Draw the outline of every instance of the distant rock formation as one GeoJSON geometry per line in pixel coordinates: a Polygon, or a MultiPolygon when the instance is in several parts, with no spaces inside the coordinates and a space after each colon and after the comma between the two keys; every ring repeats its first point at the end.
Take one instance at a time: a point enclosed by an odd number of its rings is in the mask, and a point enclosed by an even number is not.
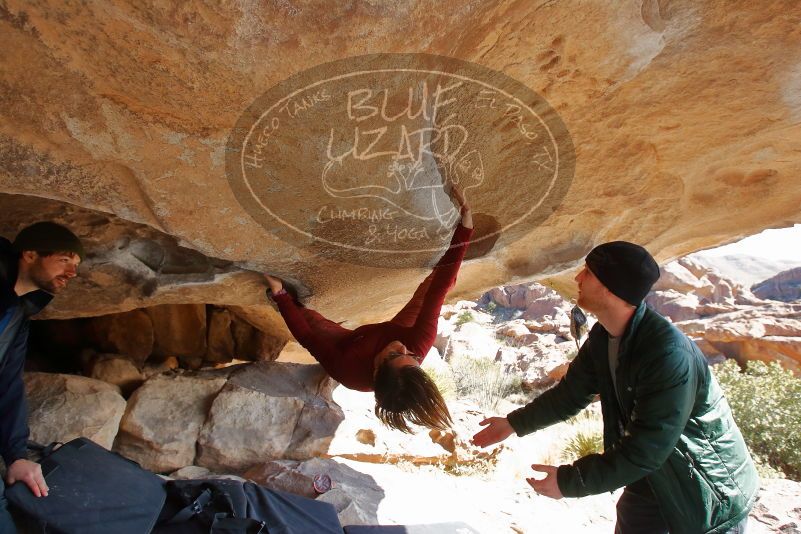
{"type": "Polygon", "coordinates": [[[789,270],[783,271],[770,278],[752,286],[752,291],[757,298],[787,302],[801,300],[801,267],[797,267],[789,270]]]}
{"type": "Polygon", "coordinates": [[[799,267],[800,262],[791,260],[772,259],[742,254],[734,254],[722,256],[709,255],[705,250],[685,257],[689,259],[715,269],[725,277],[746,286],[752,286],[781,272],[792,268],[799,267]]]}
{"type": "MultiPolygon", "coordinates": [[[[692,338],[710,359],[732,358],[743,364],[751,360],[776,361],[801,376],[801,305],[783,304],[759,298],[763,293],[756,295],[738,283],[724,276],[714,268],[705,266],[693,259],[686,257],[661,267],[662,276],[646,299],[648,305],[674,322],[676,326],[692,338]]],[[[801,280],[801,269],[793,269],[796,273],[796,280],[801,280]]]]}
{"type": "Polygon", "coordinates": [[[658,312],[676,322],[700,318],[737,310],[739,306],[759,305],[761,301],[754,296],[749,290],[739,283],[722,275],[718,270],[688,257],[675,261],[661,267],[661,276],[646,299],[647,303],[658,312]]]}

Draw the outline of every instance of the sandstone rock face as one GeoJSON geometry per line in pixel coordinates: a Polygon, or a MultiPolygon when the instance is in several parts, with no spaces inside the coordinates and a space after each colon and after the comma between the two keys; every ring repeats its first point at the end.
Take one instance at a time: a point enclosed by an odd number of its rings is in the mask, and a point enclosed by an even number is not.
{"type": "Polygon", "coordinates": [[[276,361],[290,363],[313,364],[317,362],[310,353],[298,343],[293,341],[291,341],[283,347],[276,360],[276,361]]]}
{"type": "Polygon", "coordinates": [[[231,361],[235,352],[234,340],[231,333],[231,313],[227,310],[213,309],[209,315],[208,326],[207,351],[205,359],[210,362],[224,362],[231,361]]]}
{"type": "Polygon", "coordinates": [[[157,356],[176,356],[190,368],[199,367],[206,350],[206,307],[201,304],[188,304],[186,305],[163,305],[155,306],[146,310],[153,324],[154,330],[154,341],[153,354],[157,356]]]}
{"type": "Polygon", "coordinates": [[[226,376],[177,374],[173,375],[156,375],[136,391],[128,402],[115,445],[115,450],[139,463],[145,468],[155,472],[168,472],[193,464],[196,452],[196,443],[212,402],[227,381],[226,376]]]}
{"type": "MultiPolygon", "coordinates": [[[[285,345],[288,335],[281,330],[287,330],[282,319],[280,329],[272,311],[266,312],[260,307],[225,307],[210,305],[161,305],[154,307],[88,318],[38,322],[35,334],[48,351],[57,351],[64,356],[64,368],[68,370],[73,362],[69,361],[71,356],[95,351],[124,355],[138,369],[143,369],[147,361],[162,362],[171,358],[181,362],[184,368],[196,368],[228,363],[235,359],[245,361],[275,360],[285,345]],[[154,329],[152,316],[160,322],[154,329]]],[[[80,362],[84,368],[88,365],[90,358],[81,355],[80,362]]],[[[91,375],[92,371],[87,369],[84,374],[91,375]]]]}
{"type": "Polygon", "coordinates": [[[789,302],[797,300],[801,300],[801,267],[782,272],[771,278],[755,285],[752,288],[753,293],[758,297],[763,299],[789,302]]]}
{"type": "MultiPolygon", "coordinates": [[[[484,4],[460,0],[434,20],[429,16],[440,4],[426,0],[405,7],[379,11],[370,3],[351,11],[286,8],[283,4],[198,6],[150,10],[134,4],[109,9],[103,4],[81,7],[59,2],[6,2],[2,18],[2,115],[0,135],[0,191],[36,200],[24,210],[3,211],[3,236],[38,217],[75,224],[96,257],[85,265],[86,283],[74,284],[48,311],[49,317],[92,315],[168,303],[258,304],[257,277],[239,276],[242,267],[294,275],[315,296],[310,305],[328,315],[342,314],[357,323],[389,317],[396,294],[420,281],[418,272],[376,276],[378,271],[315,257],[298,244],[280,241],[251,219],[232,193],[225,175],[225,143],[240,114],[268,87],[321,63],[374,50],[390,52],[424,50],[465,60],[500,71],[546,98],[563,119],[576,147],[576,175],[566,197],[546,222],[529,232],[500,237],[495,249],[463,270],[457,292],[474,295],[505,280],[550,276],[561,290],[572,288],[572,272],[593,245],[616,238],[642,243],[663,260],[799,219],[799,162],[791,155],[798,134],[797,59],[786,53],[799,43],[784,3],[754,4],[732,11],[726,2],[699,3],[687,0],[584,5],[576,1],[545,4],[502,2],[484,4]],[[347,295],[357,286],[372,302],[350,303],[347,295]],[[328,27],[329,41],[297,46],[328,27]],[[752,46],[755,26],[764,46],[752,46]],[[375,30],[365,38],[365,26],[375,30]]],[[[475,212],[495,218],[520,187],[499,171],[489,176],[471,200],[475,212]]],[[[499,151],[485,153],[486,165],[510,172],[527,166],[499,151]]],[[[293,161],[297,176],[319,176],[319,170],[293,161]]],[[[295,199],[299,207],[321,193],[309,189],[295,199]]]]}
{"type": "Polygon", "coordinates": [[[48,444],[54,441],[66,442],[81,436],[86,437],[108,449],[112,447],[126,404],[117,387],[98,380],[71,375],[40,373],[25,373],[24,380],[29,406],[29,423],[32,440],[42,444],[48,444]]]}
{"type": "Polygon", "coordinates": [[[150,316],[144,310],[133,310],[133,311],[97,317],[88,321],[88,330],[89,338],[99,350],[110,353],[123,354],[131,358],[140,369],[147,358],[152,352],[154,344],[154,331],[150,316]]]}
{"type": "Polygon", "coordinates": [[[331,399],[333,383],[320,366],[259,362],[234,371],[229,381],[215,398],[199,436],[197,464],[215,470],[223,468],[242,469],[267,460],[284,458],[304,459],[325,453],[336,429],[344,417],[340,409],[331,399]]]}

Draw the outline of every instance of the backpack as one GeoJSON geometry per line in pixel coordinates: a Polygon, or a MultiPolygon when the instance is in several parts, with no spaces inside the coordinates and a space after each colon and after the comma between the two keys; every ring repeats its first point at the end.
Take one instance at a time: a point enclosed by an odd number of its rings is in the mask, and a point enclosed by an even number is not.
{"type": "Polygon", "coordinates": [[[55,443],[45,447],[30,443],[29,448],[42,451],[40,462],[49,490],[48,497],[35,497],[26,484],[17,482],[6,489],[5,494],[17,523],[24,527],[23,532],[65,534],[141,534],[150,532],[156,522],[166,497],[164,479],[143,469],[136,463],[108,450],[86,438],[77,438],[57,448],[55,443]]]}
{"type": "Polygon", "coordinates": [[[179,480],[169,481],[166,486],[168,498],[152,534],[307,534],[312,532],[322,534],[342,534],[343,531],[334,508],[331,504],[283,492],[268,489],[251,482],[225,479],[207,479],[203,480],[179,480]]]}

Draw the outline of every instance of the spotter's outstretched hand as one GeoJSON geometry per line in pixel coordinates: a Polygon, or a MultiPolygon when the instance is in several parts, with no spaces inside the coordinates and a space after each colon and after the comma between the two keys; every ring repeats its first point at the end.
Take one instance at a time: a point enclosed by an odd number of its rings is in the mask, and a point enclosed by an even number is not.
{"type": "Polygon", "coordinates": [[[514,430],[505,417],[490,417],[480,422],[479,425],[487,427],[474,435],[471,441],[472,444],[482,448],[503,441],[512,434],[514,430]]]}

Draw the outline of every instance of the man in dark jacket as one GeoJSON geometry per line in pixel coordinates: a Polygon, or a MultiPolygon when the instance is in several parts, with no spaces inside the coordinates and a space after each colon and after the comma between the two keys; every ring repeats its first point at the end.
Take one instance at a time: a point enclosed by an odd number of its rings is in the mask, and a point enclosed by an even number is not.
{"type": "MultiPolygon", "coordinates": [[[[20,230],[13,244],[4,238],[0,238],[0,453],[6,465],[6,483],[24,482],[37,497],[46,497],[48,490],[39,464],[27,460],[26,445],[29,434],[24,386],[22,376],[27,347],[29,316],[38,312],[49,303],[53,295],[61,291],[76,274],[76,269],[84,254],[80,240],[67,228],[51,222],[39,222],[20,230]]],[[[14,526],[7,511],[3,483],[0,479],[0,533],[14,532],[14,526]]]]}
{"type": "Polygon", "coordinates": [[[733,419],[728,404],[698,347],[668,321],[644,305],[643,300],[659,275],[658,265],[644,248],[620,240],[598,246],[587,255],[585,268],[576,276],[579,292],[578,304],[599,318],[561,382],[525,406],[503,417],[491,417],[480,423],[487,427],[472,437],[475,444],[483,447],[504,440],[514,432],[520,437],[571,417],[600,395],[604,426],[604,452],[580,458],[572,464],[559,466],[533,465],[533,469],[547,474],[543,480],[526,479],[536,492],[552,498],[580,497],[626,487],[617,505],[616,533],[742,533],[758,489],[758,476],[740,432],[733,419]]]}

